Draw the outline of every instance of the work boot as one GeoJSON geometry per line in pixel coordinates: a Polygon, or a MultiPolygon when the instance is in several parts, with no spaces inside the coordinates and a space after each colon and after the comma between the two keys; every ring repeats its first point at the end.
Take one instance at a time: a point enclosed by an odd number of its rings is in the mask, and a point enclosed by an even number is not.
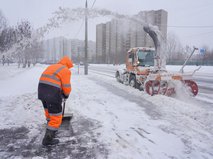
{"type": "Polygon", "coordinates": [[[54,138],[55,136],[56,131],[51,130],[47,129],[46,128],[46,132],[42,142],[42,145],[46,146],[49,145],[55,145],[59,143],[59,140],[54,138]]]}
{"type": "MultiPolygon", "coordinates": [[[[51,130],[53,131],[53,138],[55,138],[57,136],[58,132],[59,131],[54,130],[56,131],[51,130]]],[[[47,126],[50,120],[47,120],[47,122],[46,126],[47,126]]]]}

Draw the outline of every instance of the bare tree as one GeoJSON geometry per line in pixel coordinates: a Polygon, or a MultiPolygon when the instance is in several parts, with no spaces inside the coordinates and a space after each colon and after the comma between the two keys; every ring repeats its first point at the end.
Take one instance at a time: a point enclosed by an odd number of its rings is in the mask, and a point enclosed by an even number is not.
{"type": "Polygon", "coordinates": [[[7,21],[2,12],[1,11],[0,9],[0,34],[4,28],[5,29],[7,25],[7,21]]]}
{"type": "Polygon", "coordinates": [[[201,52],[200,50],[200,54],[199,58],[200,64],[204,65],[208,65],[208,63],[211,63],[212,60],[212,64],[213,63],[212,59],[213,61],[213,56],[211,56],[211,52],[209,47],[207,45],[203,45],[201,49],[204,51],[201,52]]]}
{"type": "Polygon", "coordinates": [[[17,42],[16,40],[17,43],[17,47],[16,50],[18,55],[19,61],[19,63],[23,63],[23,67],[25,68],[28,62],[29,58],[29,50],[31,46],[32,28],[29,22],[27,21],[23,21],[17,25],[16,32],[17,40],[16,38],[17,42]]]}
{"type": "Polygon", "coordinates": [[[29,68],[31,63],[34,65],[37,63],[38,59],[42,57],[42,53],[44,50],[41,42],[34,41],[29,49],[27,49],[28,55],[27,53],[28,57],[27,55],[28,61],[27,59],[28,63],[27,62],[28,66],[29,68]]]}
{"type": "Polygon", "coordinates": [[[9,50],[16,41],[16,33],[15,29],[11,27],[6,27],[8,28],[4,28],[1,33],[0,36],[0,50],[1,52],[9,50]]]}
{"type": "Polygon", "coordinates": [[[167,41],[167,49],[168,61],[171,61],[179,56],[178,53],[179,55],[182,51],[182,49],[181,51],[182,47],[180,42],[178,38],[174,33],[170,32],[169,34],[168,32],[167,41]]]}
{"type": "MultiPolygon", "coordinates": [[[[6,28],[7,24],[7,20],[6,19],[0,9],[0,55],[1,53],[4,49],[4,45],[2,37],[2,31],[6,28]]],[[[2,57],[2,62],[4,66],[5,57],[4,54],[2,57]]]]}

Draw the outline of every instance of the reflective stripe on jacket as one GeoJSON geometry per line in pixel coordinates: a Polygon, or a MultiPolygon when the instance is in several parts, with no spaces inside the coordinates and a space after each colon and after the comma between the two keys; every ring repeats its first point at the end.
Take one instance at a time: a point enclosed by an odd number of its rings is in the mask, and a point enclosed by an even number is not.
{"type": "Polygon", "coordinates": [[[43,73],[40,78],[39,84],[40,83],[41,83],[49,85],[60,88],[63,92],[65,95],[69,95],[71,91],[71,85],[70,83],[71,73],[67,67],[61,64],[52,64],[54,65],[50,65],[43,73]]]}

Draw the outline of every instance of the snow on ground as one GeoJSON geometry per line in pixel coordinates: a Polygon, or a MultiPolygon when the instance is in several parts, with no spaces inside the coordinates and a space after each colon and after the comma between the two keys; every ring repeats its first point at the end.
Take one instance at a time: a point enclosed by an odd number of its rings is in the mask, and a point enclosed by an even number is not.
{"type": "MultiPolygon", "coordinates": [[[[128,90],[130,92],[129,97],[127,95],[126,99],[131,98],[135,95],[139,99],[144,100],[137,104],[140,105],[146,101],[151,102],[150,107],[156,104],[155,111],[159,113],[160,119],[166,121],[170,123],[169,125],[164,125],[165,123],[159,126],[162,130],[166,131],[170,134],[176,134],[184,144],[183,149],[180,151],[191,154],[185,156],[179,155],[176,151],[175,155],[170,155],[179,158],[202,158],[203,154],[198,154],[205,149],[208,149],[206,153],[210,153],[209,159],[211,155],[212,144],[206,146],[202,144],[202,142],[209,143],[208,139],[212,141],[212,134],[213,126],[212,124],[213,120],[212,116],[213,110],[212,112],[213,104],[209,109],[209,103],[204,103],[195,99],[191,97],[186,94],[178,97],[179,99],[168,97],[158,95],[153,97],[147,95],[143,92],[139,92],[138,90],[133,90],[133,89],[123,85],[117,86],[117,84],[113,82],[112,78],[110,82],[110,78],[106,80],[106,76],[101,80],[109,83],[115,87],[118,87],[124,91],[128,90]]],[[[164,147],[168,143],[164,142],[160,147],[164,147]]],[[[150,115],[155,117],[158,115],[150,115]]],[[[159,158],[166,158],[164,156],[159,158]]],[[[166,154],[169,152],[167,150],[166,154]]]]}
{"type": "MultiPolygon", "coordinates": [[[[12,66],[0,66],[0,89],[1,87],[0,96],[0,143],[0,158],[21,158],[25,157],[36,158],[95,158],[124,159],[145,159],[190,158],[192,159],[213,158],[213,104],[206,101],[204,102],[196,98],[191,97],[186,94],[176,97],[167,97],[159,95],[152,97],[140,91],[119,83],[113,78],[109,76],[100,75],[90,72],[88,76],[82,75],[83,71],[81,67],[80,75],[77,74],[77,68],[73,68],[72,84],[73,90],[67,102],[67,108],[75,114],[71,124],[74,134],[70,137],[61,136],[62,144],[51,149],[41,148],[40,144],[45,131],[45,121],[41,103],[37,98],[37,86],[40,75],[46,66],[44,65],[36,65],[36,67],[19,69],[14,65],[12,66]]],[[[97,67],[106,67],[105,64],[97,67]]],[[[114,66],[106,66],[114,69],[114,66]]]]}
{"type": "MultiPolygon", "coordinates": [[[[213,103],[213,79],[213,67],[211,66],[203,66],[197,71],[196,71],[193,77],[192,77],[198,85],[199,89],[198,95],[194,98],[211,103],[213,103]]],[[[105,64],[99,65],[93,64],[89,66],[91,67],[90,68],[93,73],[103,74],[102,75],[114,77],[115,75],[116,70],[121,70],[125,68],[125,65],[116,65],[114,66],[109,64],[105,64]]],[[[168,72],[172,72],[175,73],[179,72],[182,66],[167,65],[166,67],[168,72]]],[[[189,74],[194,72],[194,70],[198,69],[201,66],[185,66],[184,71],[185,73],[189,73],[189,74]]],[[[182,96],[180,91],[180,97],[182,96]]]]}
{"type": "Polygon", "coordinates": [[[0,68],[1,75],[0,78],[0,89],[1,87],[0,97],[5,96],[10,96],[17,95],[34,92],[37,88],[37,83],[39,79],[40,75],[40,74],[45,67],[40,65],[36,67],[26,68],[17,68],[17,65],[13,64],[14,65],[7,66],[7,65],[3,67],[2,65],[0,68]]]}
{"type": "MultiPolygon", "coordinates": [[[[125,68],[125,65],[123,64],[119,65],[103,64],[99,65],[101,64],[92,64],[89,66],[96,67],[105,68],[109,68],[113,70],[125,68]]],[[[205,74],[205,75],[207,74],[211,76],[212,74],[213,76],[213,72],[212,68],[213,68],[212,66],[201,66],[201,67],[196,74],[198,73],[199,74],[205,74]]],[[[180,65],[166,65],[166,69],[169,71],[177,72],[180,71],[180,70],[182,66],[180,65]]],[[[194,70],[199,68],[200,66],[191,65],[187,65],[184,67],[184,71],[187,72],[193,72],[194,70]]]]}

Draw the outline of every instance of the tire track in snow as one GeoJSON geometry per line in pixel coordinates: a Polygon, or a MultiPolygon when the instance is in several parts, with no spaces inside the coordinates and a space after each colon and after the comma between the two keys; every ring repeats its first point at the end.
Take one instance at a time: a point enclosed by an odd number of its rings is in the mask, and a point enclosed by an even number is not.
{"type": "MultiPolygon", "coordinates": [[[[111,92],[114,94],[124,98],[125,99],[137,104],[139,106],[145,109],[145,111],[150,117],[154,119],[158,119],[161,115],[160,113],[156,111],[156,105],[154,105],[141,96],[141,98],[139,98],[133,94],[131,94],[131,92],[121,90],[123,89],[117,88],[116,88],[112,85],[103,81],[101,81],[93,77],[88,78],[94,81],[99,85],[106,88],[111,92]],[[143,99],[143,103],[142,101],[143,99]]],[[[122,85],[121,83],[122,86],[127,87],[129,86],[122,85]]],[[[134,91],[140,91],[138,90],[134,89],[136,90],[134,91]]],[[[116,80],[115,82],[117,83],[116,80]]]]}
{"type": "MultiPolygon", "coordinates": [[[[211,133],[211,129],[207,129],[207,124],[208,123],[204,123],[202,119],[205,119],[204,115],[207,113],[202,107],[193,106],[186,103],[187,109],[182,108],[177,104],[172,102],[178,102],[180,105],[184,103],[184,101],[179,101],[175,99],[163,96],[159,96],[153,97],[154,101],[158,100],[162,98],[161,104],[168,101],[169,103],[162,107],[162,111],[160,107],[157,107],[151,103],[147,106],[141,103],[148,102],[144,99],[146,95],[140,97],[130,93],[124,89],[120,89],[117,84],[111,82],[113,81],[106,82],[106,78],[96,76],[96,79],[94,76],[89,79],[96,81],[96,83],[108,89],[112,93],[122,97],[127,100],[137,103],[140,106],[144,108],[146,113],[151,117],[155,117],[156,116],[151,114],[156,111],[161,115],[156,118],[161,120],[162,119],[168,121],[172,126],[165,126],[165,129],[161,129],[169,134],[174,134],[175,136],[179,136],[182,142],[186,147],[186,151],[183,151],[187,154],[197,153],[197,155],[202,155],[208,158],[213,155],[209,151],[208,147],[212,145],[207,143],[208,139],[211,135],[206,136],[203,134],[207,134],[211,133]],[[195,143],[203,139],[204,143],[200,145],[196,145],[195,143]],[[198,112],[202,113],[200,118],[196,118],[194,117],[198,112]],[[189,110],[191,107],[196,109],[191,112],[186,112],[183,110],[189,110]],[[149,107],[148,111],[145,109],[149,107]],[[202,128],[206,128],[204,131],[202,128]],[[181,131],[177,131],[178,128],[181,131]],[[196,123],[198,125],[195,127],[196,123]],[[177,109],[177,112],[174,111],[177,109]]],[[[122,85],[121,87],[124,88],[128,86],[122,85]]],[[[136,93],[137,90],[133,89],[134,92],[136,93]]],[[[140,134],[137,132],[138,136],[140,134]]],[[[209,122],[211,121],[206,121],[209,122]]]]}

